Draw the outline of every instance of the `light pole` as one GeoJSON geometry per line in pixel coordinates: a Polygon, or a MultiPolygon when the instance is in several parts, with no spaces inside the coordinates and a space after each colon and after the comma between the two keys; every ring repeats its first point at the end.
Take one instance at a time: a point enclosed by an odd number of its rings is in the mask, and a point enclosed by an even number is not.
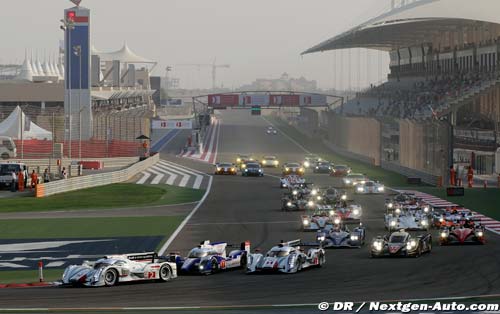
{"type": "MultiPolygon", "coordinates": [[[[72,156],[71,152],[72,130],[72,117],[71,94],[71,55],[71,51],[67,52],[65,48],[65,54],[68,58],[68,64],[66,65],[68,74],[67,77],[69,82],[64,82],[68,88],[68,96],[69,122],[68,120],[69,128],[69,139],[68,156],[70,160],[72,156]]],[[[71,46],[71,31],[74,30],[74,21],[68,18],[59,20],[62,24],[60,27],[61,30],[68,33],[68,41],[71,46]]]]}
{"type": "Polygon", "coordinates": [[[82,130],[81,123],[81,114],[83,109],[81,106],[81,100],[82,80],[82,49],[81,45],[78,45],[73,47],[73,53],[77,56],[79,57],[79,95],[78,100],[79,120],[79,158],[81,161],[81,156],[82,138],[81,134],[82,130]]]}
{"type": "Polygon", "coordinates": [[[167,66],[165,69],[166,73],[166,86],[165,90],[167,107],[169,104],[168,90],[169,86],[169,72],[173,71],[171,66],[167,66]]]}

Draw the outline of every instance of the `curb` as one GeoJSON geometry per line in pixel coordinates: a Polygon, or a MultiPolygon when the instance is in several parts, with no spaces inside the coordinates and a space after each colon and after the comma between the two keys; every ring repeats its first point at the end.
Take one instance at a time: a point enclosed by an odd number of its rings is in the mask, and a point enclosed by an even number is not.
{"type": "Polygon", "coordinates": [[[5,288],[29,288],[42,287],[46,287],[55,286],[55,284],[51,282],[36,282],[32,283],[14,283],[4,284],[0,284],[0,289],[5,288]]]}

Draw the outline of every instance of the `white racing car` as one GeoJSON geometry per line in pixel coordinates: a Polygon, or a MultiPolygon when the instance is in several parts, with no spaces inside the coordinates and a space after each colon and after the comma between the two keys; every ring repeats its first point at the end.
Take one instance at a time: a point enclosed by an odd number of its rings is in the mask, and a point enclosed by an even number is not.
{"type": "Polygon", "coordinates": [[[372,181],[367,181],[363,184],[358,184],[355,189],[355,193],[358,194],[383,194],[385,193],[385,189],[384,185],[378,182],[372,181]]]}
{"type": "Polygon", "coordinates": [[[299,185],[303,184],[307,181],[302,177],[297,175],[289,175],[281,178],[280,179],[280,188],[292,188],[299,185]]]}
{"type": "Polygon", "coordinates": [[[390,231],[403,229],[412,231],[425,230],[429,230],[432,224],[432,221],[429,207],[426,206],[422,207],[415,205],[407,205],[405,206],[398,206],[392,209],[388,209],[384,217],[386,229],[390,231]]]}
{"type": "Polygon", "coordinates": [[[306,268],[317,267],[321,267],[326,262],[325,251],[321,248],[312,248],[307,251],[307,254],[300,248],[300,240],[293,240],[295,241],[283,242],[269,250],[265,255],[260,253],[249,254],[247,268],[247,273],[268,272],[296,273],[306,268]]]}
{"type": "Polygon", "coordinates": [[[158,257],[157,253],[133,253],[135,254],[115,255],[107,256],[95,262],[86,261],[81,265],[72,265],[66,268],[62,277],[62,283],[65,285],[96,287],[103,286],[113,286],[121,282],[128,282],[153,280],[165,282],[177,277],[177,267],[176,263],[169,262],[158,257]]]}
{"type": "Polygon", "coordinates": [[[316,204],[316,209],[309,214],[301,216],[301,229],[304,231],[312,231],[325,230],[327,231],[333,228],[333,226],[342,222],[341,217],[334,217],[335,211],[333,207],[329,205],[323,205],[317,206],[316,204]]]}

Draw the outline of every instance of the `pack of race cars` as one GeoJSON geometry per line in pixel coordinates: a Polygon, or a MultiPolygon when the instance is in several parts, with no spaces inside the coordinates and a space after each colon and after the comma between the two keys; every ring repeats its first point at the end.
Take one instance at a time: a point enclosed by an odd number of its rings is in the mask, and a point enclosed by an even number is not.
{"type": "MultiPolygon", "coordinates": [[[[362,248],[367,242],[366,229],[362,221],[364,208],[350,199],[349,194],[387,194],[384,185],[361,174],[353,173],[349,167],[344,165],[335,165],[314,155],[307,155],[302,162],[283,163],[278,187],[284,191],[281,201],[281,211],[302,211],[299,223],[301,232],[314,232],[314,241],[306,242],[299,240],[281,241],[265,253],[258,251],[252,252],[249,240],[237,245],[221,242],[202,241],[185,256],[175,252],[163,257],[153,252],[106,256],[96,261],[67,267],[62,276],[62,284],[66,285],[95,287],[104,286],[113,286],[120,282],[149,281],[169,281],[179,275],[198,274],[208,275],[235,269],[243,269],[247,274],[258,273],[295,273],[311,267],[322,267],[326,261],[325,248],[362,248]],[[332,186],[318,186],[304,177],[306,170],[315,173],[324,173],[341,178],[343,190],[332,186]]],[[[437,229],[439,245],[468,244],[485,244],[485,229],[478,217],[468,210],[454,207],[433,207],[412,193],[399,193],[386,200],[383,221],[388,234],[373,236],[368,249],[371,257],[417,257],[432,251],[433,240],[430,230],[437,229]]],[[[225,175],[264,176],[264,167],[280,168],[280,163],[276,156],[264,156],[259,160],[248,154],[238,154],[235,163],[223,162],[215,164],[214,175],[225,175]]]]}

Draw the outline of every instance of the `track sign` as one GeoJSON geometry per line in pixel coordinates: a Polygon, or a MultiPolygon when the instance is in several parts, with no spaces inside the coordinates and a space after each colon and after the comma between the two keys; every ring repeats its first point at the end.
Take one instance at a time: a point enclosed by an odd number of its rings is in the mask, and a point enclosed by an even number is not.
{"type": "Polygon", "coordinates": [[[152,123],[152,129],[192,129],[192,120],[153,120],[152,123]]]}
{"type": "Polygon", "coordinates": [[[261,106],[253,105],[255,106],[252,106],[251,110],[251,114],[254,115],[261,115],[261,106]]]}

